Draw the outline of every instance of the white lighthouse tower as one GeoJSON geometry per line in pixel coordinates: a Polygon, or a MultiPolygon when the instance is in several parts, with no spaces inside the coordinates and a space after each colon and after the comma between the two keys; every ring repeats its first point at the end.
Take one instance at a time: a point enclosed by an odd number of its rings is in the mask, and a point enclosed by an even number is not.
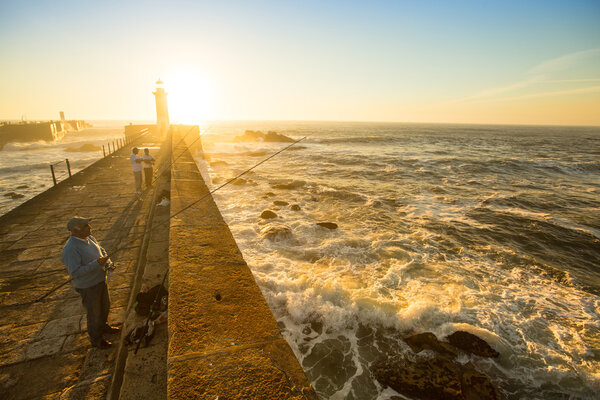
{"type": "Polygon", "coordinates": [[[157,128],[160,135],[165,136],[169,129],[169,120],[167,100],[167,94],[164,89],[163,82],[159,79],[156,83],[156,89],[153,93],[155,97],[157,118],[157,128]]]}

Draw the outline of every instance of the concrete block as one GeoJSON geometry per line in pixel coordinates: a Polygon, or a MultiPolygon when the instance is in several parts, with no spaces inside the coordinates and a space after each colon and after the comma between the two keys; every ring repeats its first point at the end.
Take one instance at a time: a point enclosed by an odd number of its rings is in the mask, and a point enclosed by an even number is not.
{"type": "Polygon", "coordinates": [[[220,398],[225,399],[241,398],[254,399],[307,399],[316,400],[316,396],[285,340],[281,339],[276,341],[255,346],[249,347],[232,348],[224,353],[190,356],[177,359],[169,358],[169,372],[167,386],[168,398],[172,400],[197,398],[210,399],[220,398]]]}
{"type": "Polygon", "coordinates": [[[81,315],[77,315],[59,319],[50,320],[39,333],[36,337],[37,340],[41,340],[53,338],[61,336],[65,336],[81,332],[80,324],[82,317],[81,315]]]}
{"type": "Polygon", "coordinates": [[[59,353],[65,341],[66,336],[60,336],[34,342],[31,342],[26,345],[24,359],[26,360],[30,360],[59,353]]]}

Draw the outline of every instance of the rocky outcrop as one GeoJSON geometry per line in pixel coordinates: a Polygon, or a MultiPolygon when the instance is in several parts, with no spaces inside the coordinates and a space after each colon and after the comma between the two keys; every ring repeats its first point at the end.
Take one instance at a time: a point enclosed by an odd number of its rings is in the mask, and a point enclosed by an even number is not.
{"type": "Polygon", "coordinates": [[[242,178],[238,178],[232,181],[231,182],[232,185],[243,185],[249,182],[246,179],[242,178]]]}
{"type": "Polygon", "coordinates": [[[3,196],[13,199],[17,199],[25,197],[23,194],[21,194],[13,192],[8,192],[3,194],[5,195],[3,196]]]}
{"type": "Polygon", "coordinates": [[[334,223],[330,222],[318,222],[320,223],[316,223],[316,225],[332,230],[337,229],[338,227],[338,225],[334,223]]]}
{"type": "Polygon", "coordinates": [[[284,183],[274,183],[270,185],[275,189],[279,189],[290,190],[297,189],[302,187],[307,183],[303,181],[290,181],[292,182],[284,183]]]}
{"type": "Polygon", "coordinates": [[[425,400],[500,400],[500,394],[493,386],[489,378],[478,372],[469,364],[464,366],[445,358],[435,358],[426,360],[420,360],[413,362],[404,359],[383,365],[377,365],[373,370],[374,377],[383,385],[387,386],[404,395],[425,400]]]}
{"type": "Polygon", "coordinates": [[[484,340],[468,332],[462,331],[457,331],[446,337],[446,340],[455,347],[469,353],[484,357],[488,357],[497,358],[500,354],[495,350],[484,340]]]}
{"type": "Polygon", "coordinates": [[[261,213],[260,217],[264,219],[270,219],[277,218],[277,214],[275,212],[268,210],[266,210],[261,213]]]}
{"type": "Polygon", "coordinates": [[[448,400],[498,400],[502,397],[492,384],[490,378],[476,370],[472,363],[462,364],[454,360],[462,349],[453,344],[458,343],[472,353],[476,351],[488,357],[497,357],[498,353],[493,350],[485,341],[467,332],[458,331],[447,337],[452,343],[440,342],[433,333],[427,332],[416,334],[404,339],[416,355],[415,360],[402,357],[397,357],[384,361],[379,361],[373,369],[373,375],[382,385],[390,387],[401,394],[419,399],[448,400]],[[427,350],[429,354],[418,354],[427,350]]]}
{"type": "Polygon", "coordinates": [[[271,241],[276,242],[283,240],[289,239],[293,237],[292,231],[289,227],[282,225],[277,225],[269,224],[261,229],[260,234],[263,238],[271,241]]]}
{"type": "Polygon", "coordinates": [[[285,201],[281,201],[277,200],[273,202],[274,205],[281,206],[285,206],[289,205],[289,203],[285,201]]]}
{"type": "Polygon", "coordinates": [[[232,140],[235,142],[294,142],[294,140],[286,136],[273,131],[270,131],[266,133],[259,131],[246,130],[243,135],[237,136],[232,140]]]}
{"type": "Polygon", "coordinates": [[[87,143],[79,147],[69,147],[64,151],[69,152],[90,152],[101,151],[102,149],[101,147],[93,144],[87,143]]]}
{"type": "Polygon", "coordinates": [[[416,334],[404,339],[405,341],[411,348],[416,354],[424,350],[431,350],[441,355],[452,357],[457,356],[457,351],[451,346],[448,343],[440,342],[434,334],[430,332],[426,332],[422,333],[416,334]]]}

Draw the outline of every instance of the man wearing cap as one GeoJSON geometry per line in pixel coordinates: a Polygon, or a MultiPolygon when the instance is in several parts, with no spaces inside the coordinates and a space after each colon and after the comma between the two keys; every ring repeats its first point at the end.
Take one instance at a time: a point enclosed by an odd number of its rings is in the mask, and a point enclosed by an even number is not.
{"type": "Polygon", "coordinates": [[[63,248],[62,257],[63,261],[66,266],[76,291],[80,294],[82,301],[87,313],[87,329],[92,347],[105,348],[112,346],[110,342],[103,338],[104,333],[117,333],[120,329],[109,326],[107,322],[110,306],[110,302],[108,290],[106,283],[106,271],[113,268],[110,260],[105,249],[100,246],[95,238],[91,235],[90,218],[74,217],[67,222],[67,228],[72,234],[63,248]]]}
{"type": "Polygon", "coordinates": [[[132,153],[130,157],[130,163],[131,163],[134,176],[136,191],[138,195],[142,193],[142,158],[137,155],[139,151],[137,147],[132,148],[132,153]]]}

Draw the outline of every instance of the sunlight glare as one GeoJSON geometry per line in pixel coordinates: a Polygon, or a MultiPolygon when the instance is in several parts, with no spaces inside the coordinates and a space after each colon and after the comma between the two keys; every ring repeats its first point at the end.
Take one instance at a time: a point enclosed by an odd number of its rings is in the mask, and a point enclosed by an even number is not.
{"type": "Polygon", "coordinates": [[[195,124],[207,119],[214,113],[215,98],[214,91],[211,82],[203,75],[201,71],[181,70],[177,70],[165,75],[163,79],[166,90],[168,94],[169,114],[172,123],[195,124]]]}

